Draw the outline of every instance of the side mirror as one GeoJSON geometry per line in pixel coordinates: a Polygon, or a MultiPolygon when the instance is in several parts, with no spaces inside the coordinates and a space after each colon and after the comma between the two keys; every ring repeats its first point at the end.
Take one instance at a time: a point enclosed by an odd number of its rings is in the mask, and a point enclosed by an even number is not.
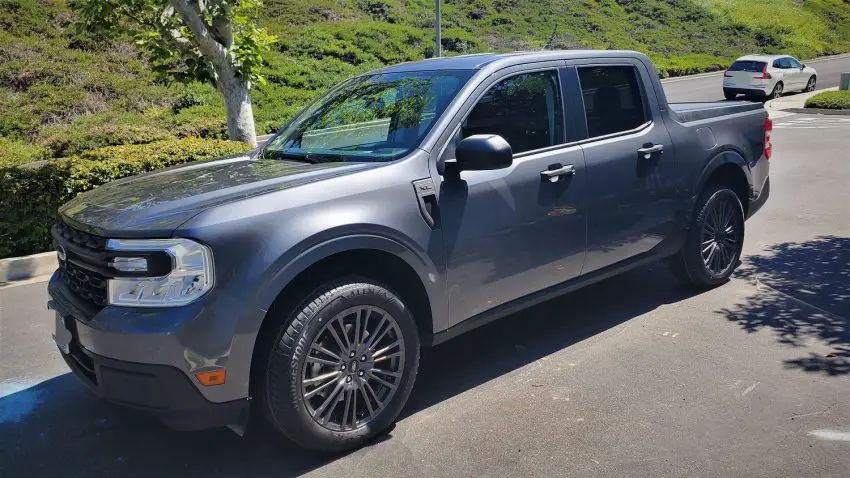
{"type": "Polygon", "coordinates": [[[801,64],[800,69],[801,70],[805,69],[806,67],[806,65],[805,64],[801,64]]]}
{"type": "Polygon", "coordinates": [[[456,147],[455,152],[458,171],[467,170],[493,170],[506,168],[512,165],[513,150],[504,138],[498,135],[485,134],[471,136],[460,141],[456,147]]]}

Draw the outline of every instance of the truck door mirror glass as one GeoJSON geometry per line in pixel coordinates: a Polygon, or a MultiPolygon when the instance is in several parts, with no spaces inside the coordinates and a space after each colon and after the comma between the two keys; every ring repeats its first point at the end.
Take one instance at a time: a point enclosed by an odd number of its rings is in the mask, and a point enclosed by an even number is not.
{"type": "Polygon", "coordinates": [[[455,150],[457,166],[458,170],[493,170],[506,168],[512,165],[513,150],[504,138],[498,135],[488,134],[481,134],[468,137],[459,142],[455,150]]]}

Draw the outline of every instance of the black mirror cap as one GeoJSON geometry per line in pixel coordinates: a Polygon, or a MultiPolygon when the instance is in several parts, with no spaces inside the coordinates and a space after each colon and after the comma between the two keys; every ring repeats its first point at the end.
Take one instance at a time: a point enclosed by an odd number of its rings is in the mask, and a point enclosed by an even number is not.
{"type": "Polygon", "coordinates": [[[455,154],[459,170],[493,170],[506,168],[512,165],[513,151],[508,142],[501,136],[490,134],[479,134],[465,138],[456,146],[455,154]]]}

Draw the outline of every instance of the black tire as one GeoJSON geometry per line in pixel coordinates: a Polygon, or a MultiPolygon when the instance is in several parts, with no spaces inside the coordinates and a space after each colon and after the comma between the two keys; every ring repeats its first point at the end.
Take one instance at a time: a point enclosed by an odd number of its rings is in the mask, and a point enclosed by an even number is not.
{"type": "MultiPolygon", "coordinates": [[[[266,348],[258,351],[258,364],[261,368],[255,378],[258,382],[258,401],[267,419],[275,429],[300,446],[320,451],[341,451],[361,446],[392,425],[404,406],[412,389],[418,369],[420,343],[416,324],[409,310],[399,297],[385,286],[369,279],[351,278],[323,284],[288,313],[268,318],[277,322],[265,330],[268,335],[258,346],[266,348]],[[400,335],[404,347],[393,360],[402,360],[401,376],[382,409],[367,421],[352,429],[332,429],[318,422],[308,410],[310,400],[324,400],[326,396],[320,395],[304,398],[308,385],[302,384],[307,365],[307,356],[312,353],[314,341],[321,335],[330,332],[326,325],[347,311],[361,306],[380,309],[388,313],[397,325],[396,335],[400,335]]],[[[327,416],[337,413],[343,396],[348,397],[347,380],[354,379],[354,383],[361,383],[369,379],[357,379],[353,368],[326,382],[331,385],[323,393],[329,395],[337,393],[334,389],[343,387],[336,398],[328,397],[327,416]]],[[[351,331],[355,340],[358,333],[346,328],[345,318],[340,322],[342,329],[351,331]]],[[[346,400],[344,412],[347,417],[351,408],[346,400]]],[[[370,337],[363,332],[360,342],[367,342],[370,337]]],[[[357,404],[355,399],[353,416],[356,423],[357,404]]],[[[341,362],[358,360],[344,357],[341,362]]],[[[357,311],[358,325],[361,316],[357,311]]],[[[337,370],[334,364],[329,370],[337,370]]]]}
{"type": "MultiPolygon", "coordinates": [[[[701,288],[711,288],[726,282],[739,264],[744,239],[745,227],[744,213],[739,197],[731,190],[721,186],[714,186],[705,191],[699,198],[695,212],[688,229],[684,245],[679,253],[670,259],[671,270],[675,276],[685,283],[701,288]],[[719,264],[715,269],[706,264],[703,256],[706,221],[713,221],[714,216],[719,207],[731,215],[731,224],[736,235],[734,245],[725,253],[722,269],[719,264]]],[[[725,232],[722,241],[726,241],[725,232]]],[[[716,235],[713,240],[718,241],[716,235]]]]}
{"type": "Polygon", "coordinates": [[[811,92],[815,91],[817,78],[814,75],[809,78],[806,88],[805,87],[804,92],[811,92]]]}
{"type": "Polygon", "coordinates": [[[774,87],[774,88],[768,97],[767,100],[777,99],[781,97],[784,90],[784,86],[782,82],[780,80],[774,87]]]}
{"type": "Polygon", "coordinates": [[[728,92],[724,91],[724,96],[726,100],[735,100],[737,96],[737,94],[732,92],[728,92]]]}

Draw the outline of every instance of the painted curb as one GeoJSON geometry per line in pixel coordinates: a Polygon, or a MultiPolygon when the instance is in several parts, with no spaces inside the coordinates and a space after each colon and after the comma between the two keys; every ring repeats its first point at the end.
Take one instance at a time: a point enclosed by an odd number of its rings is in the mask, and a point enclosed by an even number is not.
{"type": "Polygon", "coordinates": [[[0,283],[22,280],[46,275],[52,273],[58,266],[57,260],[55,252],[52,251],[43,253],[20,257],[16,257],[4,259],[0,259],[0,283]]]}

